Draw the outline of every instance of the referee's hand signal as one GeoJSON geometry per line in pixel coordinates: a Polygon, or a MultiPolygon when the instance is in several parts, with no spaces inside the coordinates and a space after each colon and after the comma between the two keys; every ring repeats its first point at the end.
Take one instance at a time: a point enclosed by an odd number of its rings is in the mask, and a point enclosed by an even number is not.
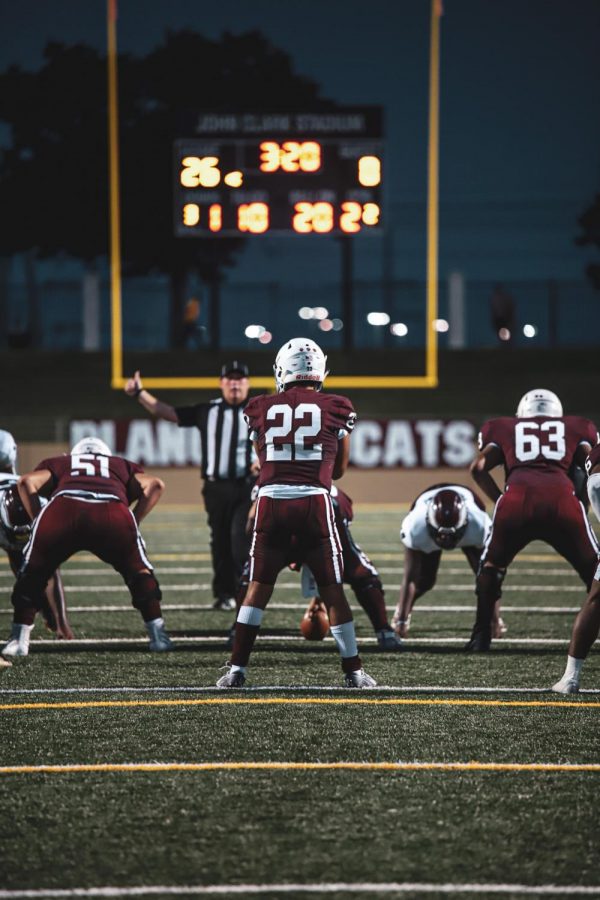
{"type": "Polygon", "coordinates": [[[143,388],[142,382],[139,370],[136,370],[133,376],[128,379],[126,383],[124,388],[125,392],[128,396],[134,396],[138,395],[143,388]]]}

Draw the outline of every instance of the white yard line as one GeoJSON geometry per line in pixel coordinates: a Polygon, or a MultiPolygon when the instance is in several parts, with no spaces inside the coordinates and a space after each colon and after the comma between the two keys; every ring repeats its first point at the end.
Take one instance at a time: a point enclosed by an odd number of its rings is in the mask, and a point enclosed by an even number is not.
{"type": "MultiPolygon", "coordinates": [[[[30,647],[50,647],[67,652],[76,646],[122,644],[131,645],[147,645],[148,638],[112,637],[110,638],[76,638],[72,640],[40,639],[30,641],[30,647]]],[[[567,646],[569,642],[569,636],[560,639],[548,638],[501,638],[493,645],[498,647],[510,645],[567,646]]],[[[461,637],[444,637],[410,638],[404,642],[405,650],[409,651],[412,645],[458,645],[465,644],[467,636],[461,637]]],[[[175,645],[198,643],[224,643],[224,635],[189,636],[184,635],[173,637],[175,645]]],[[[263,633],[258,635],[257,640],[264,642],[268,641],[280,643],[289,642],[298,642],[305,643],[305,639],[301,634],[283,635],[278,634],[272,635],[263,633]]],[[[376,637],[359,637],[359,644],[372,644],[377,642],[376,637]]],[[[320,643],[333,644],[333,638],[327,637],[320,643]]]]}
{"type": "Polygon", "coordinates": [[[299,884],[292,883],[193,885],[145,885],[128,887],[110,886],[67,888],[0,890],[0,900],[40,900],[46,898],[140,897],[161,895],[182,896],[254,896],[264,894],[280,894],[301,893],[312,894],[353,893],[364,893],[368,895],[402,893],[406,894],[427,893],[452,895],[469,894],[509,894],[535,896],[600,896],[600,886],[564,885],[530,885],[515,883],[436,883],[414,882],[320,882],[299,884]]]}
{"type": "MultiPolygon", "coordinates": [[[[564,593],[575,592],[584,597],[586,593],[585,586],[576,584],[563,586],[539,584],[511,585],[504,584],[502,588],[503,592],[518,591],[538,591],[546,593],[555,592],[564,593]]],[[[67,580],[65,587],[69,593],[84,592],[91,595],[105,593],[125,592],[126,588],[121,584],[96,586],[88,584],[82,585],[70,585],[67,580]]],[[[211,583],[197,583],[165,584],[161,582],[161,590],[166,591],[193,592],[198,591],[212,591],[211,583]]],[[[474,592],[474,582],[464,584],[452,585],[437,585],[440,590],[455,592],[474,592]]],[[[277,584],[277,590],[290,590],[300,593],[300,586],[299,582],[277,584]]],[[[399,590],[400,583],[385,584],[387,590],[399,590]]]]}
{"type": "MultiPolygon", "coordinates": [[[[537,613],[560,614],[577,614],[581,607],[529,606],[502,606],[502,613],[537,613]]],[[[96,613],[115,612],[131,612],[132,604],[124,604],[120,605],[104,605],[68,606],[68,614],[75,613],[92,612],[96,613]]],[[[475,603],[468,605],[420,605],[416,608],[418,612],[434,612],[473,613],[476,607],[475,603]]],[[[173,611],[214,612],[212,605],[198,603],[190,604],[168,604],[162,603],[161,607],[163,611],[173,611]]],[[[305,601],[297,603],[269,603],[268,610],[295,610],[299,612],[304,611],[306,607],[305,601]]],[[[13,608],[0,609],[0,614],[13,615],[13,608]]],[[[351,609],[357,612],[360,608],[356,604],[350,604],[351,609]]],[[[389,607],[389,611],[393,612],[393,607],[389,607]]]]}
{"type": "MultiPolygon", "coordinates": [[[[214,694],[217,689],[213,686],[173,686],[151,687],[118,686],[112,687],[31,688],[18,688],[0,689],[0,696],[9,695],[88,694],[109,694],[132,693],[148,694],[173,693],[214,694]]],[[[470,687],[456,686],[399,686],[380,685],[369,689],[369,693],[403,694],[407,693],[464,694],[503,694],[510,695],[533,694],[550,694],[550,687],[488,687],[474,686],[470,687]]],[[[244,688],[244,693],[260,693],[277,691],[282,693],[349,692],[346,687],[335,685],[284,686],[280,685],[250,685],[244,688]]],[[[580,689],[579,694],[592,695],[600,695],[600,689],[580,689]]]]}

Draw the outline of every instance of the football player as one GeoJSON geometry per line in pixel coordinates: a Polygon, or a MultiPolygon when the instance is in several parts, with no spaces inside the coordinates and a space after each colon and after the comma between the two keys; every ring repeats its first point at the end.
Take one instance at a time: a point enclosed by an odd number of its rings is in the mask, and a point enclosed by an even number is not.
{"type": "Polygon", "coordinates": [[[507,568],[518,553],[533,540],[544,540],[569,562],[589,589],[597,567],[598,546],[581,502],[577,498],[568,472],[573,464],[581,466],[598,439],[597,429],[590,420],[576,416],[564,416],[561,402],[553,392],[545,389],[534,389],[525,394],[519,403],[516,416],[493,419],[485,423],[479,436],[479,454],[470,467],[474,480],[496,505],[491,530],[484,549],[476,582],[477,614],[471,637],[465,649],[476,652],[489,651],[492,637],[492,619],[494,607],[501,595],[501,587],[507,568]],[[504,467],[506,482],[503,493],[489,472],[500,464],[504,467]]]}
{"type": "Polygon", "coordinates": [[[145,550],[138,526],[159,500],[165,485],[158,479],[144,474],[140,466],[118,456],[113,456],[107,445],[97,438],[84,438],[73,447],[70,454],[43,460],[34,471],[22,476],[18,483],[19,495],[30,518],[35,520],[30,538],[23,551],[23,561],[12,594],[14,614],[11,636],[1,652],[6,657],[28,656],[31,629],[37,612],[41,608],[48,579],[59,566],[76,552],[86,549],[113,566],[122,576],[129,589],[134,607],[141,612],[150,641],[150,649],[156,651],[171,650],[171,642],[165,631],[160,604],[161,592],[145,550]],[[41,505],[44,497],[49,498],[47,505],[41,505]]]}
{"type": "MultiPolygon", "coordinates": [[[[568,652],[567,663],[563,677],[551,688],[554,692],[565,694],[577,693],[579,689],[580,673],[585,660],[600,631],[600,565],[598,565],[586,600],[575,620],[568,652]]],[[[594,447],[586,460],[585,467],[588,474],[587,490],[590,503],[598,520],[600,521],[600,444],[594,447]]]]}
{"type": "Polygon", "coordinates": [[[343,591],[343,560],[330,492],[333,478],[341,478],[348,464],[350,435],[357,417],[347,397],[319,392],[327,375],[326,358],[318,345],[307,338],[295,338],[285,343],[277,355],[274,368],[278,394],[253,398],[246,407],[245,414],[260,463],[258,499],[250,552],[250,582],[246,596],[238,612],[229,671],[216,682],[219,688],[242,688],[245,681],[247,664],[278,574],[291,559],[299,557],[309,566],[315,577],[321,598],[327,607],[333,636],[340,652],[345,686],[353,688],[373,687],[376,681],[364,672],[358,652],[352,615],[343,591]]]}
{"type": "MultiPolygon", "coordinates": [[[[405,547],[403,577],[398,602],[392,623],[398,635],[406,638],[410,625],[412,611],[416,600],[434,587],[443,551],[460,548],[474,573],[477,574],[481,553],[492,524],[482,501],[476,493],[464,486],[444,483],[433,485],[418,495],[401,525],[400,538],[405,547]]],[[[492,629],[495,637],[500,637],[506,630],[499,613],[499,601],[494,608],[492,629]]]]}
{"type": "MultiPolygon", "coordinates": [[[[351,498],[334,484],[331,494],[336,526],[341,543],[343,559],[343,581],[350,585],[359,603],[367,615],[373,627],[379,647],[384,650],[400,650],[403,644],[390,625],[388,620],[383,587],[378,571],[359,545],[355,541],[350,529],[350,525],[353,519],[353,506],[351,498]]],[[[322,605],[314,577],[308,566],[303,565],[301,570],[302,590],[303,597],[310,600],[306,613],[322,605]]]]}
{"type": "MultiPolygon", "coordinates": [[[[6,551],[12,572],[16,577],[23,561],[23,549],[31,534],[32,522],[21,501],[17,488],[18,476],[16,472],[17,445],[11,433],[0,429],[0,548],[6,551]]],[[[58,569],[49,578],[45,593],[41,611],[48,629],[54,632],[59,639],[71,639],[73,635],[66,613],[64,592],[60,573],[58,569]]]]}

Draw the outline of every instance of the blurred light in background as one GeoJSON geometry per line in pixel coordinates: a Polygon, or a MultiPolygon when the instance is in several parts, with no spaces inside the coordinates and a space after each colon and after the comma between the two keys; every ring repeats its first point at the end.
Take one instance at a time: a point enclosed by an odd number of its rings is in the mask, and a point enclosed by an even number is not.
{"type": "Polygon", "coordinates": [[[499,330],[498,335],[499,339],[503,341],[509,341],[511,338],[511,333],[509,329],[504,327],[499,330]]]}
{"type": "Polygon", "coordinates": [[[383,326],[388,325],[390,321],[390,317],[387,313],[383,312],[374,312],[367,313],[367,320],[370,325],[375,326],[383,326]]]}
{"type": "Polygon", "coordinates": [[[528,338],[534,338],[537,334],[537,329],[535,325],[529,324],[525,324],[523,328],[523,332],[524,336],[528,338]]]}
{"type": "Polygon", "coordinates": [[[341,331],[343,328],[343,322],[340,318],[335,318],[331,320],[332,323],[332,327],[333,331],[341,331]]]}
{"type": "Polygon", "coordinates": [[[271,332],[264,330],[262,334],[258,338],[260,343],[263,344],[267,344],[271,342],[273,337],[271,332]]]}
{"type": "Polygon", "coordinates": [[[314,317],[313,308],[305,306],[298,309],[298,314],[301,319],[306,320],[312,319],[314,317]]]}
{"type": "Polygon", "coordinates": [[[433,328],[436,332],[443,333],[448,332],[449,328],[449,324],[447,320],[443,319],[433,319],[433,328]]]}
{"type": "Polygon", "coordinates": [[[325,332],[331,331],[333,328],[333,324],[330,319],[326,318],[319,322],[319,329],[325,332]]]}
{"type": "Polygon", "coordinates": [[[313,317],[318,320],[323,320],[328,318],[329,313],[327,308],[318,306],[313,308],[312,313],[313,311],[313,317]]]}
{"type": "Polygon", "coordinates": [[[266,332],[265,326],[259,325],[248,325],[244,332],[246,337],[252,339],[260,339],[266,332]]]}
{"type": "Polygon", "coordinates": [[[403,337],[408,334],[408,329],[405,323],[393,323],[390,327],[391,333],[396,336],[403,337]]]}

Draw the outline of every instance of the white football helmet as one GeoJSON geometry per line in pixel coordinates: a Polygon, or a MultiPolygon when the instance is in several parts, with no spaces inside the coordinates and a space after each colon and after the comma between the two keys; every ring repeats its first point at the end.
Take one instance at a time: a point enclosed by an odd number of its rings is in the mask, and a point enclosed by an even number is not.
{"type": "Polygon", "coordinates": [[[17,445],[11,433],[4,430],[0,430],[0,471],[5,471],[16,472],[17,445]]]}
{"type": "Polygon", "coordinates": [[[546,389],[533,389],[525,394],[521,399],[518,406],[516,414],[517,418],[529,418],[538,416],[563,417],[563,410],[561,402],[556,394],[546,389]]]}
{"type": "Polygon", "coordinates": [[[96,437],[85,437],[75,444],[70,451],[72,455],[78,455],[89,454],[105,456],[112,456],[113,454],[107,445],[100,439],[96,437]]]}
{"type": "Polygon", "coordinates": [[[278,392],[284,391],[287,386],[294,383],[316,383],[320,388],[328,373],[326,366],[327,359],[320,347],[312,340],[304,338],[294,338],[283,345],[277,354],[274,369],[275,379],[278,392]]]}

